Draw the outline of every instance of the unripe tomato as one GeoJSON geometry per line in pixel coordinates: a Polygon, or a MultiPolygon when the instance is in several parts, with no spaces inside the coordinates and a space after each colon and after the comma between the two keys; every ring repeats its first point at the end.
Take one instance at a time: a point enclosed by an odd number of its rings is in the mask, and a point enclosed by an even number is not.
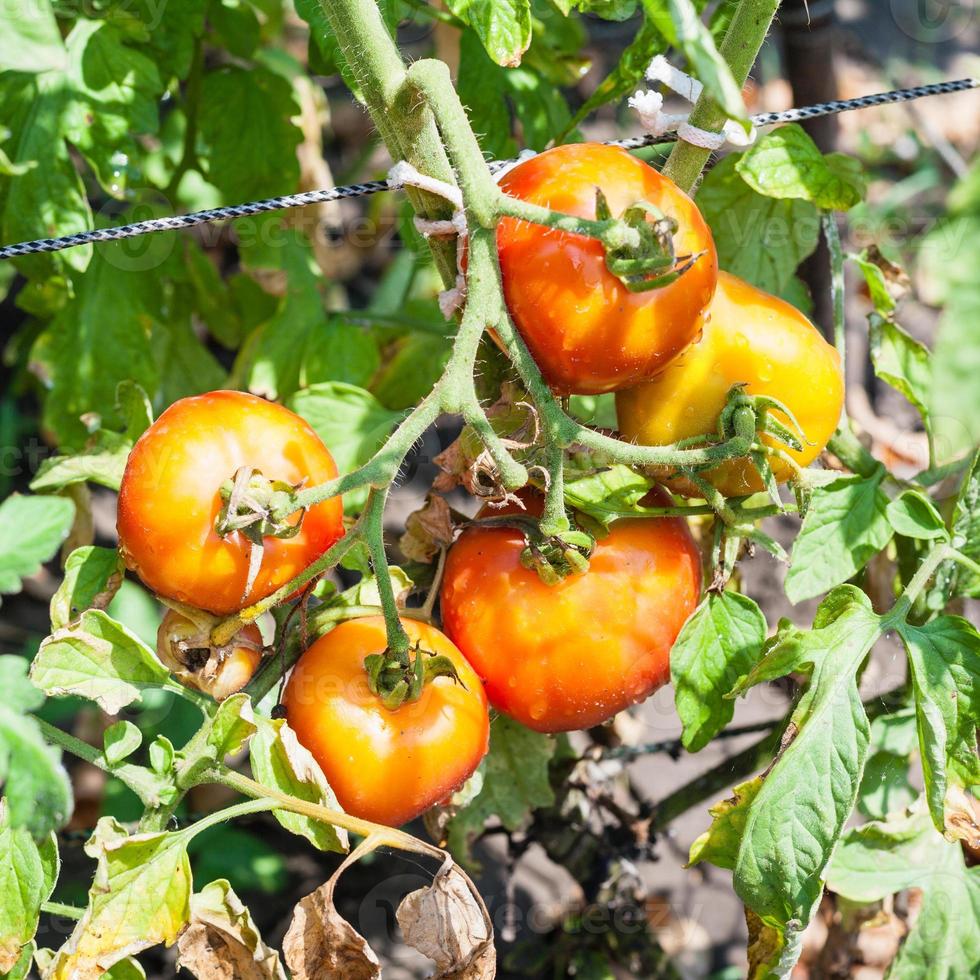
{"type": "MultiPolygon", "coordinates": [[[[714,431],[732,385],[746,383],[746,394],[773,396],[791,411],[804,432],[803,451],[792,450],[765,434],[763,442],[783,449],[803,467],[820,455],[836,428],[845,396],[839,354],[800,311],[788,303],[722,271],[700,338],[652,382],[616,395],[619,428],[626,439],[648,445],[668,444],[714,431]]],[[[727,497],[748,494],[765,489],[757,472],[748,459],[727,460],[703,475],[727,497]]],[[[776,479],[784,482],[793,474],[790,465],[777,459],[770,459],[776,479]]],[[[675,489],[697,495],[697,490],[677,482],[675,489]]],[[[789,421],[782,413],[773,413],[785,423],[789,421]]]]}
{"type": "Polygon", "coordinates": [[[128,566],[157,594],[224,616],[264,597],[291,580],[343,535],[341,499],[336,497],[312,507],[303,515],[301,530],[292,538],[265,537],[262,563],[252,589],[245,596],[251,543],[239,532],[220,537],[214,523],[224,503],[218,490],[243,466],[252,466],[268,479],[317,484],[336,477],[337,468],[329,451],[306,421],[282,406],[242,392],[217,391],[174,402],[139,438],[128,459],[119,495],[118,524],[120,547],[128,566]]]}
{"type": "Polygon", "coordinates": [[[319,639],[305,652],[291,674],[284,697],[288,723],[319,764],[345,812],[385,825],[399,826],[426,811],[461,786],[477,768],[488,748],[489,724],[486,696],[479,678],[458,649],[438,629],[414,620],[401,621],[412,643],[427,652],[448,657],[456,667],[458,680],[442,675],[425,684],[419,699],[391,710],[369,688],[363,660],[369,655],[382,653],[387,646],[384,620],[381,616],[345,621],[319,639]]]}
{"type": "Polygon", "coordinates": [[[637,384],[652,377],[695,338],[717,280],[717,256],[710,231],[694,203],[667,178],[622,149],[595,144],[567,144],[539,154],[508,172],[499,183],[506,194],[579,217],[596,218],[596,188],[602,188],[614,217],[643,199],[679,223],[673,241],[677,256],[706,252],[673,283],[645,292],[632,292],[606,268],[604,249],[600,241],[505,217],[498,225],[497,243],[506,301],[512,317],[548,383],[559,393],[604,393],[637,384]]]}
{"type": "Polygon", "coordinates": [[[171,608],[164,616],[157,633],[157,654],[162,663],[185,685],[211,695],[217,701],[222,701],[243,688],[252,678],[261,661],[263,646],[261,634],[256,624],[248,624],[223,647],[214,647],[210,641],[210,631],[216,621],[204,613],[202,622],[195,622],[171,608]]]}
{"type": "MultiPolygon", "coordinates": [[[[542,732],[571,731],[599,724],[633,703],[641,701],[669,680],[669,652],[678,633],[699,600],[701,582],[700,557],[688,527],[681,518],[641,518],[616,520],[608,536],[598,539],[588,570],[550,586],[520,562],[526,543],[521,531],[504,527],[471,527],[464,532],[448,552],[441,594],[443,627],[483,679],[490,704],[527,726],[542,732]]],[[[481,516],[502,514],[499,510],[481,516]]]]}

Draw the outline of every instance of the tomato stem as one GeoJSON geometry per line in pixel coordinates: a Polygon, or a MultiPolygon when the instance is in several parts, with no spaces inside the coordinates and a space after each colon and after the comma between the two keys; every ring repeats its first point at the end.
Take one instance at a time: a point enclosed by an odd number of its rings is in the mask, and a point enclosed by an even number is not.
{"type": "MultiPolygon", "coordinates": [[[[728,64],[736,84],[743,87],[755,62],[779,6],[779,0],[739,0],[718,52],[728,64]]],[[[674,146],[662,172],[688,193],[692,191],[711,155],[711,151],[680,140],[674,146]]],[[[726,120],[726,114],[706,91],[698,100],[689,118],[690,125],[713,132],[720,131],[726,120]]]]}

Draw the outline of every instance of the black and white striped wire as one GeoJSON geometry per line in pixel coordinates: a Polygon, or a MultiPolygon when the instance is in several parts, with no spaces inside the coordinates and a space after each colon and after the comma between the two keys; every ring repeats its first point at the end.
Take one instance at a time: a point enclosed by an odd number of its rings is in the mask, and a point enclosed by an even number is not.
{"type": "MultiPolygon", "coordinates": [[[[207,223],[250,216],[268,212],[369,195],[392,188],[386,179],[282,196],[257,201],[193,212],[187,214],[156,218],[108,228],[93,229],[65,236],[18,243],[0,247],[0,260],[40,253],[54,252],[86,244],[119,240],[156,232],[184,229],[207,223]]],[[[908,101],[929,96],[952,93],[980,87],[980,81],[972,77],[940,83],[901,89],[844,100],[831,101],[783,111],[757,114],[750,117],[752,124],[757,127],[794,122],[846,111],[908,101]]],[[[677,140],[676,132],[659,135],[645,135],[604,142],[630,150],[677,140]]],[[[498,171],[514,161],[495,161],[490,164],[491,171],[498,171]]]]}

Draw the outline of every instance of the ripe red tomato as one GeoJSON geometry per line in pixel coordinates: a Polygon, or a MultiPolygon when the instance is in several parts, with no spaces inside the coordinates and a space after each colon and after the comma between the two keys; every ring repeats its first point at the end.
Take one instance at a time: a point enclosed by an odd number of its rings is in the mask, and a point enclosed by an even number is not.
{"type": "MultiPolygon", "coordinates": [[[[806,436],[801,452],[779,444],[800,466],[806,466],[819,455],[836,429],[843,403],[844,389],[839,354],[797,308],[723,271],[707,315],[701,338],[650,383],[616,394],[619,428],[626,439],[648,445],[668,444],[714,431],[732,385],[745,382],[748,395],[767,395],[780,401],[792,412],[806,436]]],[[[761,478],[747,459],[726,460],[704,476],[727,497],[763,491],[761,478]]],[[[775,458],[771,464],[778,481],[790,479],[793,471],[788,464],[775,458]]],[[[679,492],[699,495],[697,489],[680,480],[669,484],[679,492]]],[[[771,447],[778,444],[767,434],[762,440],[771,447]]]]}
{"type": "Polygon", "coordinates": [[[679,223],[673,240],[677,256],[705,252],[692,267],[671,284],[645,292],[633,293],[606,268],[604,250],[600,241],[509,218],[501,220],[496,235],[506,301],[514,321],[549,384],[560,394],[608,392],[637,384],[655,375],[694,339],[717,282],[717,256],[710,231],[694,203],[667,178],[622,149],[595,144],[571,144],[550,149],[517,166],[502,178],[501,187],[508,195],[590,220],[596,216],[596,188],[602,188],[614,217],[641,200],[646,200],[679,223]]]}
{"type": "Polygon", "coordinates": [[[251,543],[239,532],[221,538],[213,527],[223,503],[218,489],[243,466],[252,466],[269,479],[317,484],[336,477],[338,471],[330,453],[308,423],[284,407],[243,392],[219,391],[180,400],[169,407],[138,440],[129,457],[120,490],[118,514],[119,545],[128,565],[154,593],[221,615],[228,615],[266,596],[290,580],[337,541],[343,533],[341,500],[335,497],[309,509],[302,518],[302,528],[292,539],[265,538],[263,562],[251,591],[245,596],[251,543]]]}
{"type": "Polygon", "coordinates": [[[402,620],[411,641],[427,652],[447,656],[455,665],[459,680],[441,675],[426,684],[419,699],[391,711],[369,689],[363,662],[368,655],[382,653],[387,645],[384,621],[380,616],[346,621],[319,639],[305,652],[291,674],[284,697],[288,721],[301,743],[314,755],[345,812],[378,823],[397,827],[422,813],[460,787],[476,769],[488,748],[489,724],[486,696],[479,678],[457,648],[436,628],[414,620],[402,620]]]}
{"type": "MultiPolygon", "coordinates": [[[[545,585],[536,573],[520,564],[526,539],[517,529],[473,527],[466,530],[448,552],[441,594],[443,626],[482,678],[492,706],[542,733],[575,730],[599,724],[629,705],[641,701],[669,680],[669,653],[678,632],[698,602],[701,584],[700,557],[688,527],[681,518],[632,518],[615,521],[608,536],[598,539],[587,573],[569,576],[556,586],[545,585]]],[[[480,516],[508,513],[498,510],[480,516]]]]}

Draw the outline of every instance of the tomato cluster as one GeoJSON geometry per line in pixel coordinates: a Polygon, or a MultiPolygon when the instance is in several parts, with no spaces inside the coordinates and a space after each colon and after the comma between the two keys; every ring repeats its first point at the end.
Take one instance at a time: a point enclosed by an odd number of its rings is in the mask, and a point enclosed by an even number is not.
{"type": "MultiPolygon", "coordinates": [[[[369,663],[389,664],[389,640],[382,616],[349,619],[320,637],[302,654],[285,688],[284,707],[290,725],[321,766],[341,805],[352,814],[384,824],[401,824],[443,800],[470,778],[488,749],[490,706],[541,732],[562,732],[598,725],[668,682],[670,648],[701,597],[701,559],[683,518],[620,518],[596,542],[587,568],[553,581],[527,559],[542,542],[530,535],[543,506],[541,496],[526,490],[510,506],[483,513],[449,548],[439,597],[445,632],[410,617],[401,621],[411,646],[404,669],[418,678],[429,657],[441,665],[411,697],[381,689],[369,663]]],[[[512,317],[550,385],[560,394],[616,392],[620,427],[629,440],[662,445],[714,433],[732,388],[777,400],[803,436],[800,450],[773,449],[773,472],[782,481],[819,454],[835,427],[843,396],[839,358],[804,316],[791,306],[719,270],[710,232],[692,201],[662,175],[619,149],[584,145],[555,148],[511,170],[501,186],[516,197],[586,218],[631,212],[634,231],[653,221],[670,266],[648,284],[615,274],[603,242],[504,218],[497,237],[505,295],[512,317]]],[[[119,497],[119,545],[129,567],[170,606],[157,642],[161,659],[184,681],[222,699],[247,683],[262,656],[262,636],[252,624],[221,647],[210,642],[214,623],[282,590],[344,534],[341,500],[330,498],[276,524],[275,494],[333,479],[338,472],[330,452],[307,423],[283,407],[241,392],[220,391],[175,402],[138,440],[128,460],[119,497]]],[[[759,473],[740,458],[700,474],[726,495],[745,495],[763,488],[759,473]]],[[[673,480],[673,490],[697,492],[683,480],[673,480]]]]}

